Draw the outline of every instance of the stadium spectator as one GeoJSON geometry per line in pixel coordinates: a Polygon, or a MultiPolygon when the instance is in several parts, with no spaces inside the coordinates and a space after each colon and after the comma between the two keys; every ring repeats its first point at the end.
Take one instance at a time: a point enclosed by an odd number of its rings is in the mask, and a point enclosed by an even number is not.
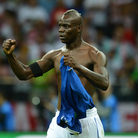
{"type": "Polygon", "coordinates": [[[6,100],[6,98],[4,93],[5,92],[1,90],[0,93],[0,131],[14,131],[15,129],[14,122],[15,124],[14,119],[14,114],[12,106],[10,102],[6,100]]]}

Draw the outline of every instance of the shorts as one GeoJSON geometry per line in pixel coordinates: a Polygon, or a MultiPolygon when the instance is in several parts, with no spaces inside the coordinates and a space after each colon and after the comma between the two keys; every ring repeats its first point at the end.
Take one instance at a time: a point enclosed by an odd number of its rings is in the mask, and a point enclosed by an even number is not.
{"type": "Polygon", "coordinates": [[[57,111],[55,117],[53,118],[51,123],[47,132],[47,134],[46,138],[104,138],[104,131],[103,126],[100,119],[98,113],[97,115],[97,110],[95,107],[91,109],[88,109],[86,112],[86,118],[80,119],[82,129],[82,133],[78,135],[71,135],[69,130],[65,128],[60,127],[56,122],[57,120],[58,114],[59,116],[59,111],[57,111]]]}

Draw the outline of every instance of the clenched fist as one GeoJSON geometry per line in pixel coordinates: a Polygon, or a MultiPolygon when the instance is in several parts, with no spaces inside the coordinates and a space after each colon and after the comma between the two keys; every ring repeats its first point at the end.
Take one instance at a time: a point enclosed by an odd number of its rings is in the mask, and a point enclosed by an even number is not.
{"type": "Polygon", "coordinates": [[[64,63],[67,67],[67,65],[74,68],[75,70],[78,66],[78,64],[75,60],[73,54],[72,56],[72,52],[68,52],[70,53],[65,53],[64,55],[64,59],[63,57],[64,61],[64,63]]]}
{"type": "Polygon", "coordinates": [[[15,48],[16,42],[16,40],[8,39],[4,41],[2,46],[3,48],[4,53],[8,56],[11,55],[15,48]]]}

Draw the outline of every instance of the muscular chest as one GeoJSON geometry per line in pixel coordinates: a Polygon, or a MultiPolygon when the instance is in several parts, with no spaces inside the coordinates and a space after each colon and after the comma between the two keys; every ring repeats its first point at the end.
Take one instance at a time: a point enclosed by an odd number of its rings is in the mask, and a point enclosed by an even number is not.
{"type": "MultiPolygon", "coordinates": [[[[73,53],[73,56],[76,62],[86,67],[91,70],[93,70],[93,65],[91,60],[88,54],[86,53],[88,52],[77,52],[73,53]]],[[[64,57],[64,53],[65,52],[61,53],[58,55],[56,57],[54,61],[54,65],[56,73],[56,74],[60,76],[60,61],[62,57],[63,55],[64,57]]],[[[80,75],[77,71],[76,73],[79,75],[80,75]]]]}

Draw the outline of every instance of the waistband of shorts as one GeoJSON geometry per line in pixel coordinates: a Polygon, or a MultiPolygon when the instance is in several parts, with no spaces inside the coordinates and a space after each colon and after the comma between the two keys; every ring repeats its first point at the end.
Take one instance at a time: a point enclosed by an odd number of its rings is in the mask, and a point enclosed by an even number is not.
{"type": "MultiPolygon", "coordinates": [[[[97,115],[97,109],[98,108],[94,107],[91,109],[87,109],[86,112],[86,118],[89,117],[91,117],[97,115]]],[[[55,117],[56,116],[58,116],[60,111],[58,110],[57,109],[55,117]]]]}
{"type": "Polygon", "coordinates": [[[86,112],[86,117],[91,117],[97,115],[97,109],[98,108],[94,107],[91,109],[87,109],[86,112]]]}

